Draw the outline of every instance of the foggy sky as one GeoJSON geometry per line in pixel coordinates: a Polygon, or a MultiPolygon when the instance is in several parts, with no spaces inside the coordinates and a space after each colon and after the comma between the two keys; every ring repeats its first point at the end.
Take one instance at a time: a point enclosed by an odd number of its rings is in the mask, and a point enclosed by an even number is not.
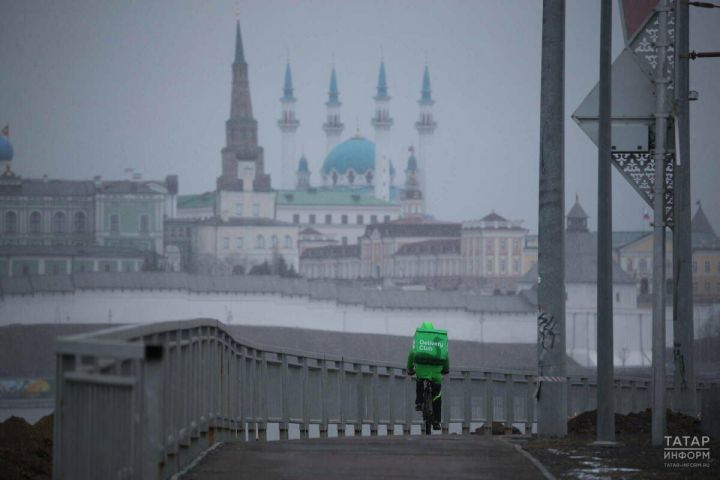
{"type": "MultiPolygon", "coordinates": [[[[526,228],[537,232],[541,15],[542,1],[289,1],[240,1],[238,6],[255,116],[259,123],[259,139],[274,186],[279,187],[280,133],[277,124],[285,62],[290,56],[298,114],[297,153],[306,153],[317,186],[325,148],[324,121],[329,77],[333,56],[337,71],[346,139],[357,131],[372,140],[371,117],[380,58],[384,55],[394,124],[391,134],[391,151],[401,185],[409,145],[417,145],[416,122],[423,69],[426,59],[430,68],[437,124],[434,161],[443,166],[440,176],[428,179],[443,195],[429,212],[444,220],[478,219],[493,210],[511,219],[524,219],[526,228]]],[[[15,152],[14,171],[25,177],[88,179],[97,174],[107,178],[123,178],[127,166],[141,172],[144,178],[162,179],[166,174],[179,174],[181,194],[211,191],[220,172],[220,151],[224,144],[224,123],[228,117],[236,13],[236,1],[103,1],[76,0],[23,2],[0,0],[0,124],[9,123],[15,152]]],[[[594,228],[596,221],[597,149],[569,117],[598,79],[599,2],[592,0],[567,1],[566,90],[566,211],[578,193],[594,228]]],[[[719,150],[720,90],[720,59],[707,59],[691,62],[691,88],[700,92],[700,100],[691,104],[692,178],[693,202],[701,199],[716,230],[720,230],[719,150]]],[[[618,173],[614,174],[614,229],[633,230],[647,228],[641,218],[646,206],[618,173]]],[[[720,50],[720,12],[691,10],[691,50],[720,50]]],[[[613,59],[623,48],[617,5],[614,1],[613,59]]]]}

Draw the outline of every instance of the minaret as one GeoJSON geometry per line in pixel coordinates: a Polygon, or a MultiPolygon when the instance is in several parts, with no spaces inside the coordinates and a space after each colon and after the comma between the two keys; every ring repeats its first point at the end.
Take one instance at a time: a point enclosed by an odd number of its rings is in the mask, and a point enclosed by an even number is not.
{"type": "Polygon", "coordinates": [[[385,201],[390,201],[390,161],[388,149],[388,138],[390,129],[393,124],[393,120],[390,116],[389,111],[389,104],[390,98],[388,94],[384,61],[381,61],[377,87],[377,92],[374,98],[375,102],[375,113],[371,122],[375,130],[375,164],[374,187],[375,197],[385,201]]]}
{"type": "Polygon", "coordinates": [[[419,172],[417,160],[414,154],[414,149],[411,145],[409,148],[410,155],[407,162],[407,167],[405,171],[406,179],[403,193],[401,198],[403,218],[424,218],[424,208],[423,197],[418,180],[419,172]]]}
{"type": "Polygon", "coordinates": [[[323,129],[326,135],[326,155],[339,143],[344,127],[340,117],[340,109],[341,103],[339,100],[339,93],[337,85],[337,79],[334,65],[333,65],[330,79],[328,99],[326,103],[327,114],[326,121],[323,125],[323,129]]]}
{"type": "Polygon", "coordinates": [[[430,168],[429,159],[433,157],[431,156],[432,146],[432,138],[436,125],[433,116],[433,106],[434,102],[432,98],[429,71],[427,64],[424,69],[421,97],[418,102],[419,106],[419,118],[415,125],[419,135],[418,146],[418,179],[419,185],[425,200],[424,204],[424,208],[432,211],[434,199],[434,193],[427,183],[427,178],[432,176],[435,168],[430,168]]]}
{"type": "Polygon", "coordinates": [[[217,182],[217,189],[222,190],[270,190],[270,177],[264,173],[264,160],[263,149],[257,144],[257,122],[253,117],[248,77],[248,65],[245,60],[239,22],[236,26],[236,34],[235,57],[232,66],[232,84],[230,117],[226,123],[226,146],[222,151],[222,173],[217,182]],[[239,168],[242,164],[244,182],[239,179],[239,168]]]}
{"type": "Polygon", "coordinates": [[[304,154],[303,154],[299,161],[298,168],[296,174],[297,181],[296,186],[296,190],[303,191],[310,189],[310,177],[311,173],[308,166],[308,162],[304,154]]]}
{"type": "Polygon", "coordinates": [[[283,95],[280,100],[282,108],[281,117],[277,123],[282,133],[281,176],[281,188],[285,190],[292,190],[294,181],[293,163],[295,159],[296,131],[299,125],[295,115],[295,107],[296,99],[293,94],[292,76],[289,61],[286,66],[283,93],[283,95]]]}

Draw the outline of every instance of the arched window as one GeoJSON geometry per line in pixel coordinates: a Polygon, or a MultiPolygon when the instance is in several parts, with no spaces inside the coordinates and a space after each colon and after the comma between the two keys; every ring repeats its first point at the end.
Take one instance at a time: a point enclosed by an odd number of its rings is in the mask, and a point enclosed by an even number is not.
{"type": "Polygon", "coordinates": [[[9,234],[13,234],[17,233],[17,215],[14,211],[10,211],[5,214],[5,233],[9,234]]]}
{"type": "Polygon", "coordinates": [[[278,245],[278,239],[277,235],[272,235],[271,240],[271,246],[272,248],[276,248],[278,245]]]}
{"type": "Polygon", "coordinates": [[[86,217],[84,212],[76,212],[74,216],[73,227],[75,233],[84,233],[86,230],[86,217]]]}
{"type": "Polygon", "coordinates": [[[139,229],[140,233],[148,233],[149,231],[149,216],[147,215],[141,215],[140,218],[140,222],[139,229]]]}
{"type": "Polygon", "coordinates": [[[260,249],[264,249],[265,247],[265,240],[263,236],[262,235],[258,235],[256,238],[256,247],[260,249]]]}
{"type": "Polygon", "coordinates": [[[66,229],[66,218],[64,212],[57,212],[53,215],[52,226],[52,233],[58,234],[65,233],[66,229]]]}
{"type": "Polygon", "coordinates": [[[290,235],[286,235],[284,239],[284,247],[287,248],[292,248],[293,242],[292,238],[290,235]]]}
{"type": "Polygon", "coordinates": [[[119,215],[117,214],[111,214],[110,217],[110,229],[111,233],[119,233],[119,215]]]}
{"type": "Polygon", "coordinates": [[[644,259],[640,259],[638,265],[638,269],[640,273],[647,273],[648,267],[648,265],[646,259],[642,258],[644,259]]]}
{"type": "Polygon", "coordinates": [[[30,214],[29,221],[29,232],[32,234],[36,234],[41,233],[41,216],[40,212],[35,211],[30,214]]]}

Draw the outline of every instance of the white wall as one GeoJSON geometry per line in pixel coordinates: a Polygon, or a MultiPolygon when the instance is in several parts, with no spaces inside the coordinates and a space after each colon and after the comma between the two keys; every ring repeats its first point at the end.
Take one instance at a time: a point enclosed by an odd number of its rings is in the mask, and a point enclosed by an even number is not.
{"type": "MultiPolygon", "coordinates": [[[[16,323],[30,324],[67,322],[80,323],[142,323],[202,317],[215,318],[230,324],[278,326],[361,333],[371,333],[409,336],[420,322],[431,321],[438,327],[448,329],[450,339],[484,342],[513,343],[536,343],[536,313],[517,314],[475,313],[453,310],[368,309],[364,307],[340,305],[334,301],[317,301],[306,298],[275,295],[213,294],[189,294],[185,291],[87,291],[61,295],[39,294],[31,296],[5,295],[0,304],[0,326],[16,323]]],[[[651,314],[649,310],[615,312],[614,336],[615,364],[622,365],[621,352],[625,349],[625,365],[649,365],[651,358],[651,314]]],[[[568,353],[581,364],[595,365],[596,319],[594,312],[568,310],[566,317],[566,345],[568,353]]],[[[706,322],[709,311],[696,309],[695,322],[697,331],[706,322]]],[[[668,346],[672,345],[672,309],[667,312],[666,337],[668,346]]]]}

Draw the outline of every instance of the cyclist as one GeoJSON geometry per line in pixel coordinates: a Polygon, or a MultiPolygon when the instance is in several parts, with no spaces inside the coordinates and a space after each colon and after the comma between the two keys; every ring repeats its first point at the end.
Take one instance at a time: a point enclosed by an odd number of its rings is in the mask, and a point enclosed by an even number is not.
{"type": "Polygon", "coordinates": [[[423,322],[416,332],[414,342],[409,351],[406,368],[409,375],[417,375],[416,389],[415,410],[422,411],[423,380],[430,380],[432,384],[433,406],[433,429],[440,429],[441,409],[441,388],[442,376],[449,373],[449,358],[447,352],[447,335],[445,331],[436,330],[431,322],[423,322]],[[418,350],[419,346],[418,334],[422,333],[434,335],[429,341],[425,341],[424,345],[432,345],[434,351],[430,354],[418,350]],[[445,341],[444,352],[436,345],[438,337],[440,342],[445,341]]]}

